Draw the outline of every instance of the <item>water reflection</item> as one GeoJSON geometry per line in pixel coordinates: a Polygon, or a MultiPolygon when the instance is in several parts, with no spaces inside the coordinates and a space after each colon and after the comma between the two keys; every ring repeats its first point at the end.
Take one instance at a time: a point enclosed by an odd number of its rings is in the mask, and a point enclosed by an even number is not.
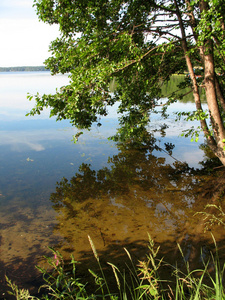
{"type": "Polygon", "coordinates": [[[65,239],[56,247],[66,256],[72,252],[74,252],[78,260],[85,261],[85,267],[93,262],[88,241],[87,235],[91,236],[99,253],[103,255],[103,260],[111,259],[114,263],[121,264],[125,258],[121,252],[123,247],[129,249],[133,255],[139,259],[144,257],[147,247],[147,232],[162,248],[162,253],[171,261],[178,260],[177,242],[184,247],[184,255],[195,264],[201,260],[200,249],[204,246],[204,251],[208,252],[212,241],[209,234],[203,232],[200,216],[194,216],[195,212],[204,210],[205,200],[198,195],[200,184],[200,176],[186,164],[176,161],[172,164],[167,164],[165,158],[154,155],[155,151],[160,151],[152,136],[152,144],[148,148],[136,149],[123,144],[118,145],[119,153],[108,159],[108,166],[95,171],[90,164],[81,164],[79,170],[71,179],[63,178],[56,186],[56,191],[52,193],[50,199],[57,214],[57,224],[54,231],[65,239]]]}
{"type": "MultiPolygon", "coordinates": [[[[85,271],[93,258],[86,234],[91,236],[104,260],[110,260],[109,255],[117,263],[123,263],[125,258],[122,248],[125,245],[138,260],[145,255],[147,247],[147,231],[161,245],[163,254],[167,253],[173,259],[176,255],[176,241],[184,245],[187,257],[196,251],[196,257],[202,243],[209,245],[209,236],[204,234],[199,224],[199,218],[193,216],[195,212],[203,210],[206,200],[198,195],[202,177],[194,173],[190,167],[198,167],[203,155],[198,145],[177,137],[185,127],[186,123],[175,123],[173,117],[167,124],[170,128],[163,128],[164,132],[155,133],[155,137],[149,133],[161,126],[161,119],[153,119],[142,145],[128,141],[117,145],[106,138],[116,133],[117,117],[114,110],[104,121],[102,128],[93,127],[91,132],[86,132],[75,146],[71,140],[75,130],[70,128],[68,122],[57,123],[53,120],[48,120],[48,113],[41,116],[42,120],[33,120],[24,116],[33,104],[28,102],[26,98],[27,91],[53,92],[56,85],[60,86],[69,79],[64,77],[53,78],[48,74],[0,74],[0,130],[1,134],[0,145],[0,204],[1,230],[0,293],[4,290],[5,274],[22,287],[29,288],[36,283],[35,266],[39,261],[43,254],[49,254],[48,246],[55,246],[67,256],[73,252],[78,260],[82,260],[85,271]],[[161,150],[168,150],[179,162],[161,150]],[[189,163],[189,167],[181,161],[189,163]],[[171,143],[176,144],[175,149],[171,143]]],[[[176,103],[176,109],[190,109],[190,104],[176,103]]],[[[223,229],[216,233],[219,241],[223,239],[223,229]]]]}

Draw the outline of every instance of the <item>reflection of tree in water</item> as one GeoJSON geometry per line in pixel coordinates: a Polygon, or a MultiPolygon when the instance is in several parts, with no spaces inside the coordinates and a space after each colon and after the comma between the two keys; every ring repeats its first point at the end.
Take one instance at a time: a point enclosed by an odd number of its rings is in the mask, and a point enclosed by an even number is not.
{"type": "MultiPolygon", "coordinates": [[[[179,102],[186,103],[190,102],[194,102],[194,98],[190,88],[190,79],[188,76],[184,75],[173,75],[171,79],[168,82],[164,83],[161,89],[163,97],[167,97],[171,95],[175,92],[179,91],[178,97],[180,93],[180,96],[183,95],[179,100],[179,102]]],[[[201,98],[203,101],[203,103],[206,103],[205,91],[200,86],[200,94],[201,98]]]]}
{"type": "Polygon", "coordinates": [[[61,182],[57,184],[56,193],[52,193],[51,200],[54,204],[55,209],[60,209],[67,206],[70,211],[73,206],[73,212],[78,204],[91,199],[97,202],[99,199],[106,198],[109,202],[113,199],[129,195],[129,197],[122,205],[129,206],[135,206],[135,202],[140,201],[145,201],[148,207],[150,202],[152,207],[163,202],[167,203],[170,207],[174,206],[174,201],[178,200],[182,203],[184,208],[193,200],[193,189],[194,181],[188,165],[177,161],[172,165],[165,163],[166,159],[162,157],[156,157],[152,151],[159,148],[153,144],[151,148],[133,149],[128,146],[119,145],[120,152],[108,160],[109,167],[103,168],[97,171],[91,169],[91,165],[83,163],[80,167],[78,172],[70,180],[63,178],[61,182]],[[178,194],[177,200],[174,199],[174,193],[178,194]]]}
{"type": "MultiPolygon", "coordinates": [[[[185,257],[190,259],[195,268],[201,260],[201,247],[203,247],[203,254],[206,255],[212,241],[211,236],[207,233],[203,233],[200,223],[200,216],[193,216],[198,211],[203,211],[205,204],[205,199],[197,199],[197,192],[199,188],[199,179],[186,164],[176,161],[172,165],[167,163],[165,158],[160,157],[160,149],[155,145],[156,140],[149,135],[149,140],[140,145],[135,142],[118,143],[119,154],[108,159],[108,166],[94,171],[89,164],[82,164],[76,174],[69,180],[64,178],[57,184],[56,192],[51,194],[51,199],[54,209],[58,212],[56,232],[61,234],[64,240],[58,249],[64,254],[74,252],[77,260],[82,261],[82,265],[85,270],[81,272],[83,277],[87,268],[95,269],[94,260],[88,241],[87,235],[91,236],[105,268],[108,260],[119,266],[123,266],[126,256],[123,247],[128,249],[134,259],[143,259],[147,251],[148,232],[156,243],[160,243],[162,255],[171,263],[178,261],[183,266],[183,260],[179,254],[177,243],[181,244],[185,257]]],[[[173,145],[165,145],[166,149],[172,154],[173,145]]]]}
{"type": "MultiPolygon", "coordinates": [[[[127,241],[133,242],[137,240],[146,241],[148,233],[159,242],[169,240],[174,242],[182,240],[185,234],[183,228],[187,229],[187,222],[193,215],[193,204],[195,200],[195,185],[197,181],[186,164],[175,161],[173,165],[167,164],[166,159],[155,155],[156,148],[154,138],[153,143],[141,148],[134,148],[128,143],[118,145],[119,153],[108,160],[108,166],[96,171],[91,169],[91,165],[85,164],[81,165],[78,172],[69,180],[64,178],[57,184],[56,192],[51,195],[54,209],[59,212],[57,229],[63,236],[68,243],[69,250],[74,247],[82,251],[86,247],[88,234],[97,240],[97,246],[101,248],[113,243],[123,244],[127,241]]],[[[192,230],[194,226],[189,226],[188,230],[192,230]]]]}

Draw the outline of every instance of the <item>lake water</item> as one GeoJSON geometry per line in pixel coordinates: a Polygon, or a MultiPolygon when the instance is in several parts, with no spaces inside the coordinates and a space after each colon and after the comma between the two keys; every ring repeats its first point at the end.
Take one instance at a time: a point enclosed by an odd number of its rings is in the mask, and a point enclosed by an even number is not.
{"type": "MultiPolygon", "coordinates": [[[[59,250],[67,258],[73,253],[76,259],[82,262],[81,273],[86,269],[93,266],[93,257],[87,236],[91,236],[100,255],[106,261],[111,261],[118,265],[124,261],[123,247],[127,248],[136,259],[144,258],[148,242],[148,232],[161,247],[163,256],[177,258],[177,242],[183,245],[186,257],[198,260],[201,246],[210,245],[210,235],[203,232],[199,225],[199,218],[193,214],[204,209],[205,201],[198,193],[200,185],[206,178],[191,172],[183,162],[187,163],[192,168],[202,168],[200,163],[204,158],[204,152],[199,148],[202,138],[199,143],[191,143],[189,139],[179,137],[183,129],[187,128],[186,122],[175,122],[175,116],[166,121],[169,127],[166,131],[166,137],[161,137],[158,133],[154,133],[156,148],[141,150],[129,149],[117,145],[107,138],[116,132],[118,124],[115,109],[110,109],[110,115],[103,120],[103,127],[93,126],[92,130],[83,134],[75,145],[71,137],[77,132],[68,121],[58,122],[48,118],[48,110],[38,117],[24,117],[34,105],[26,99],[26,93],[50,93],[69,81],[66,75],[52,77],[48,72],[0,73],[0,225],[1,230],[0,287],[1,297],[5,297],[5,275],[21,286],[34,290],[40,277],[34,265],[43,263],[42,255],[51,255],[49,246],[59,250]],[[160,149],[165,149],[164,143],[175,143],[172,157],[160,149]]],[[[192,109],[193,103],[176,103],[169,111],[192,109]]],[[[162,121],[155,116],[149,129],[154,130],[162,121]]],[[[223,241],[224,231],[215,232],[217,239],[223,241]]]]}

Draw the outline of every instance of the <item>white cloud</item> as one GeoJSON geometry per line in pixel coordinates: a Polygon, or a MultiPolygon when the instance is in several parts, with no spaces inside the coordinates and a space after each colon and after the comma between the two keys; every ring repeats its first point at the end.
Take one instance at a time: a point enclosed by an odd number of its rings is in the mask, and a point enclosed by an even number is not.
{"type": "Polygon", "coordinates": [[[1,42],[0,55],[0,67],[14,66],[35,65],[43,65],[44,60],[50,56],[48,52],[50,41],[54,40],[59,35],[58,26],[51,26],[39,21],[36,15],[35,10],[32,6],[33,2],[32,0],[14,0],[10,1],[6,0],[1,0],[0,7],[0,38],[1,42]]]}
{"type": "Polygon", "coordinates": [[[27,65],[43,65],[44,60],[49,56],[48,50],[50,41],[55,39],[58,34],[58,28],[55,26],[50,26],[46,24],[38,22],[36,19],[31,21],[26,19],[19,22],[12,20],[4,20],[4,24],[0,23],[0,39],[2,42],[1,47],[0,66],[14,66],[18,65],[22,66],[27,65]]]}

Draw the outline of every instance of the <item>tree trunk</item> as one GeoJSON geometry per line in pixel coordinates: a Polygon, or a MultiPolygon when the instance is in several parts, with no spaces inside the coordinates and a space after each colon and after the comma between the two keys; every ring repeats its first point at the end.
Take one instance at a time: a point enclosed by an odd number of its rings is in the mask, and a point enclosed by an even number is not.
{"type": "MultiPolygon", "coordinates": [[[[198,45],[199,52],[202,63],[204,67],[205,87],[208,106],[210,112],[211,120],[213,127],[215,140],[213,137],[207,139],[210,148],[221,161],[225,166],[225,152],[223,148],[225,144],[221,141],[224,139],[224,127],[218,105],[218,100],[220,104],[223,111],[225,112],[225,100],[222,94],[218,80],[214,71],[213,48],[213,44],[211,40],[207,42],[210,45],[198,45]]],[[[197,24],[192,10],[190,4],[190,0],[185,0],[189,14],[190,22],[194,38],[195,38],[196,44],[198,43],[198,36],[195,31],[197,24]]],[[[203,0],[201,0],[200,4],[200,8],[201,12],[208,9],[208,4],[203,0]]],[[[195,80],[192,80],[194,86],[195,84],[195,80]]],[[[198,107],[198,105],[195,106],[198,107]]]]}
{"type": "MultiPolygon", "coordinates": [[[[214,68],[213,45],[213,40],[209,39],[205,41],[203,58],[204,60],[204,73],[205,89],[207,102],[210,115],[213,132],[215,140],[217,145],[216,154],[223,164],[225,165],[225,152],[223,148],[225,144],[223,141],[225,138],[225,130],[219,108],[217,100],[216,87],[215,72],[214,68]]],[[[201,13],[208,10],[208,3],[203,0],[200,3],[200,9],[201,13]]],[[[211,29],[209,26],[208,30],[211,31],[211,29]]]]}
{"type": "MultiPolygon", "coordinates": [[[[176,12],[180,27],[182,39],[182,46],[184,53],[187,66],[189,72],[193,87],[193,94],[196,107],[197,111],[203,111],[200,97],[198,84],[195,76],[191,60],[188,54],[188,49],[184,27],[180,11],[176,0],[174,0],[174,3],[176,7],[176,12]]],[[[214,139],[211,135],[207,124],[205,119],[201,120],[200,118],[200,124],[204,134],[207,140],[207,142],[210,148],[214,153],[217,148],[217,145],[215,140],[214,139]]],[[[190,21],[194,22],[194,18],[190,21]]]]}
{"type": "Polygon", "coordinates": [[[216,76],[215,77],[215,83],[217,98],[225,114],[225,100],[221,91],[220,85],[218,80],[216,76]]]}
{"type": "MultiPolygon", "coordinates": [[[[201,127],[207,140],[209,146],[216,156],[219,158],[223,165],[225,165],[225,151],[223,148],[225,144],[223,141],[225,138],[225,131],[222,119],[220,114],[219,107],[217,101],[216,89],[214,68],[213,51],[213,47],[212,40],[208,40],[206,45],[202,46],[199,46],[200,55],[203,61],[204,65],[204,72],[205,86],[206,96],[213,132],[213,137],[210,133],[207,125],[206,120],[200,120],[201,127]]],[[[173,0],[176,8],[176,13],[179,23],[181,31],[182,41],[182,46],[184,53],[186,62],[190,76],[193,86],[193,93],[197,110],[202,111],[201,101],[198,86],[194,72],[190,57],[189,58],[185,31],[183,22],[177,1],[178,0],[173,0]]],[[[200,0],[200,9],[201,13],[207,10],[207,2],[200,0]]],[[[189,14],[192,27],[195,21],[192,14],[189,14]]],[[[186,3],[189,10],[189,1],[187,0],[186,3]]],[[[197,38],[196,32],[193,32],[195,38],[197,38]]]]}

